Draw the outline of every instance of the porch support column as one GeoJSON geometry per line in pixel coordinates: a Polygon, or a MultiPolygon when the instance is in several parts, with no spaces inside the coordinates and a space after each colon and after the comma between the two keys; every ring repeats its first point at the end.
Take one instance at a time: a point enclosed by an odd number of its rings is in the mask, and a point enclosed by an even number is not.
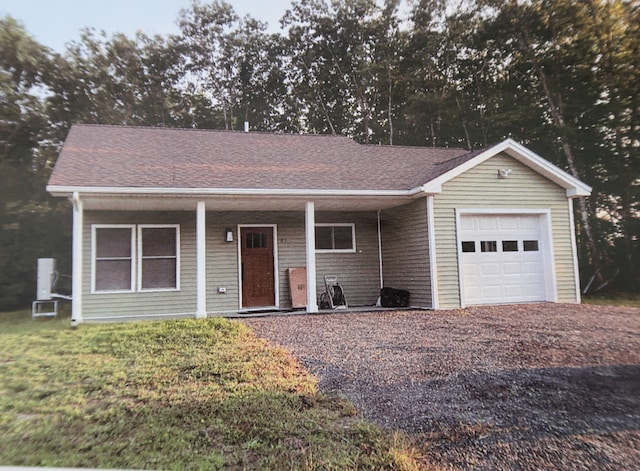
{"type": "Polygon", "coordinates": [[[432,304],[432,309],[436,310],[439,309],[439,292],[437,268],[436,253],[435,223],[434,204],[433,195],[428,195],[426,200],[427,206],[427,216],[428,238],[429,258],[430,280],[432,304]]]}
{"type": "Polygon", "coordinates": [[[73,328],[83,321],[82,311],[83,261],[83,204],[78,192],[74,192],[72,197],[73,213],[72,246],[72,302],[71,325],[73,328]]]}
{"type": "Polygon", "coordinates": [[[196,270],[196,318],[204,318],[207,316],[206,303],[206,207],[204,201],[197,201],[196,228],[196,257],[197,261],[196,270]]]}
{"type": "Polygon", "coordinates": [[[318,308],[316,297],[316,270],[315,247],[315,213],[314,202],[306,202],[305,213],[306,254],[306,269],[307,305],[306,309],[307,313],[318,313],[318,308]]]}

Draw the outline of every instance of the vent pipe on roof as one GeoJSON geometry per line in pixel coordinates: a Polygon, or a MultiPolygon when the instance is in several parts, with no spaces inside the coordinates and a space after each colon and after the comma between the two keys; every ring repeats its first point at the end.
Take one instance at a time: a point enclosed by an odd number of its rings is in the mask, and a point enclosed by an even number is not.
{"type": "Polygon", "coordinates": [[[246,121],[244,123],[244,132],[247,133],[249,132],[249,123],[250,122],[246,121]]]}

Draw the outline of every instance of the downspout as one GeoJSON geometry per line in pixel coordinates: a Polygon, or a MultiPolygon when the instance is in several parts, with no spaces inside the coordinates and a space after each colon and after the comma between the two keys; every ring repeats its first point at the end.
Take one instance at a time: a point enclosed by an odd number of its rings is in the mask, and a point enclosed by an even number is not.
{"type": "Polygon", "coordinates": [[[380,289],[384,288],[383,271],[382,245],[381,236],[381,220],[380,216],[381,214],[381,210],[377,210],[377,227],[378,245],[379,267],[379,271],[380,289]]]}

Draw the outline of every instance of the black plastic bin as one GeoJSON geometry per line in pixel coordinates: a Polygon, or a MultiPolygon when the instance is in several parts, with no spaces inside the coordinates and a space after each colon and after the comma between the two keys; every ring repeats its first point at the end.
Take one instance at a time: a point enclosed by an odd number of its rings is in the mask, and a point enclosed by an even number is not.
{"type": "Polygon", "coordinates": [[[380,301],[382,307],[408,307],[410,302],[410,293],[409,291],[397,289],[393,288],[383,287],[380,292],[380,301]]]}

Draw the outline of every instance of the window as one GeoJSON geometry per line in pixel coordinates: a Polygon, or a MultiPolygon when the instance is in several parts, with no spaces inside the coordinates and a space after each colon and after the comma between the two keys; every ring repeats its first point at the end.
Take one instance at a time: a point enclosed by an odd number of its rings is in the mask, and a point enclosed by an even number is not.
{"type": "Polygon", "coordinates": [[[315,228],[315,234],[316,250],[320,252],[355,252],[355,224],[317,224],[315,228]]]}
{"type": "Polygon", "coordinates": [[[466,252],[467,253],[476,251],[475,246],[475,241],[462,241],[462,252],[466,252]]]}
{"type": "Polygon", "coordinates": [[[517,240],[512,240],[508,241],[502,241],[502,251],[505,252],[517,252],[518,250],[518,244],[517,240]]]}
{"type": "Polygon", "coordinates": [[[138,238],[140,258],[139,266],[139,290],[155,290],[178,289],[178,226],[166,226],[146,225],[139,227],[139,233],[138,238]]]}
{"type": "Polygon", "coordinates": [[[125,292],[159,290],[179,290],[179,225],[92,225],[92,292],[125,292]],[[134,273],[137,273],[137,284],[134,284],[134,273]]]}
{"type": "Polygon", "coordinates": [[[480,244],[481,248],[481,252],[497,252],[497,242],[495,241],[481,241],[480,244]]]}
{"type": "Polygon", "coordinates": [[[539,249],[539,245],[537,240],[524,240],[523,243],[523,248],[525,252],[536,251],[540,250],[539,249]]]}
{"type": "Polygon", "coordinates": [[[248,232],[245,234],[246,240],[246,248],[267,248],[267,233],[263,232],[248,232]]]}
{"type": "Polygon", "coordinates": [[[112,292],[133,291],[133,246],[134,226],[129,225],[113,226],[101,226],[95,225],[93,229],[93,274],[93,292],[112,292]]]}

